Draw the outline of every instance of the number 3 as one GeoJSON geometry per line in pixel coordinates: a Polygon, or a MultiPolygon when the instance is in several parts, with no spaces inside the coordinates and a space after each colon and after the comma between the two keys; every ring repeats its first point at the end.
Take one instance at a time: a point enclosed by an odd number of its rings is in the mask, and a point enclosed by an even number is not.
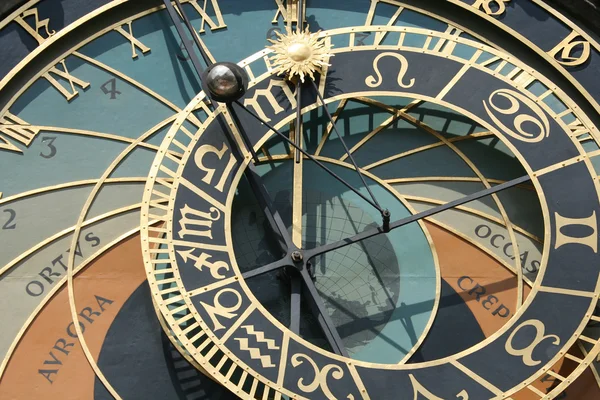
{"type": "Polygon", "coordinates": [[[50,154],[44,154],[44,152],[40,152],[40,156],[47,159],[53,158],[56,155],[57,151],[56,147],[52,144],[56,139],[56,137],[45,137],[43,138],[42,139],[42,143],[47,145],[50,150],[50,154]]]}

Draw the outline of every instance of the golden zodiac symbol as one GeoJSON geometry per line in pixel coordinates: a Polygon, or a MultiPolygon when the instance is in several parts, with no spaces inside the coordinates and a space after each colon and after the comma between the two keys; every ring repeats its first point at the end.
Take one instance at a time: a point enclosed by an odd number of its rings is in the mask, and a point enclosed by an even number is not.
{"type": "Polygon", "coordinates": [[[578,66],[583,64],[590,58],[591,52],[590,42],[586,41],[578,32],[574,31],[551,50],[548,54],[561,64],[567,66],[578,66]],[[577,48],[581,48],[581,54],[575,56],[577,48]]]}
{"type": "MultiPolygon", "coordinates": [[[[269,354],[263,355],[258,347],[250,347],[248,338],[235,338],[234,340],[238,341],[241,350],[249,352],[252,359],[260,361],[263,368],[271,368],[276,367],[269,354]]],[[[241,327],[242,329],[246,330],[247,334],[255,337],[256,342],[259,343],[266,344],[268,350],[277,350],[281,349],[276,344],[275,340],[266,338],[264,332],[255,330],[254,325],[246,325],[241,327]]]]}
{"type": "MultiPolygon", "coordinates": [[[[215,169],[206,167],[203,163],[204,156],[209,153],[215,154],[220,161],[229,149],[224,142],[220,151],[215,146],[207,145],[200,146],[196,152],[194,158],[196,164],[198,168],[206,173],[202,181],[210,185],[211,184],[215,173],[215,169]]],[[[215,188],[222,193],[226,181],[232,170],[235,165],[235,157],[230,152],[228,163],[223,172],[215,188]]]]}
{"type": "Polygon", "coordinates": [[[221,216],[221,212],[215,207],[210,207],[210,212],[205,212],[191,208],[187,204],[180,210],[182,218],[179,221],[180,227],[179,234],[182,238],[185,236],[195,236],[212,238],[212,226],[213,222],[219,220],[221,216]]]}
{"type": "Polygon", "coordinates": [[[49,30],[49,18],[44,19],[40,19],[37,8],[33,8],[25,11],[13,20],[18,23],[30,34],[37,40],[40,45],[46,40],[57,33],[55,30],[49,30]],[[33,20],[34,24],[33,26],[26,22],[25,19],[32,16],[34,16],[33,20]],[[40,33],[43,28],[45,31],[46,37],[42,36],[40,33]]]}
{"type": "Polygon", "coordinates": [[[376,88],[380,86],[383,82],[383,78],[380,72],[378,65],[380,60],[385,57],[393,57],[399,60],[401,64],[400,69],[397,80],[399,86],[407,89],[412,87],[415,83],[415,78],[412,78],[408,84],[404,84],[403,81],[408,69],[408,61],[403,55],[396,53],[390,52],[386,52],[380,54],[374,59],[373,66],[377,78],[372,75],[368,76],[365,80],[366,85],[372,88],[376,88]]]}
{"type": "Polygon", "coordinates": [[[496,16],[500,15],[504,13],[506,9],[506,4],[504,3],[508,3],[512,0],[477,0],[472,6],[477,9],[482,9],[487,15],[496,16]],[[495,12],[492,8],[492,5],[494,5],[496,9],[495,12]]]}
{"type": "Polygon", "coordinates": [[[581,244],[590,247],[596,254],[598,249],[598,237],[597,233],[598,227],[596,215],[595,210],[589,218],[569,218],[561,216],[559,213],[555,212],[556,228],[556,237],[555,250],[566,244],[581,244]],[[593,232],[589,235],[585,237],[574,237],[566,235],[562,232],[562,228],[566,226],[588,226],[593,232]]]}
{"type": "MultiPolygon", "coordinates": [[[[312,393],[320,387],[327,398],[331,400],[336,400],[337,398],[333,395],[328,386],[327,381],[328,375],[331,371],[331,375],[334,379],[339,380],[344,376],[344,372],[340,366],[333,364],[326,365],[323,369],[319,370],[318,366],[311,358],[304,354],[298,353],[293,356],[291,360],[292,366],[295,368],[302,364],[304,359],[313,367],[315,374],[315,378],[311,383],[307,384],[304,383],[304,378],[299,379],[297,384],[298,384],[299,389],[307,393],[312,393]]],[[[348,400],[354,400],[354,396],[350,393],[347,397],[348,400]]]]}
{"type": "Polygon", "coordinates": [[[510,355],[522,357],[524,365],[533,366],[540,364],[541,362],[532,358],[533,352],[538,345],[545,340],[550,338],[554,339],[552,344],[556,346],[560,344],[560,338],[556,335],[545,335],[545,325],[540,320],[530,320],[524,322],[513,331],[506,342],[505,349],[510,355]],[[533,326],[536,330],[536,335],[530,345],[522,349],[514,349],[512,342],[514,337],[520,330],[527,326],[533,326]]]}
{"type": "MultiPolygon", "coordinates": [[[[413,386],[414,391],[414,395],[413,400],[418,400],[420,395],[424,397],[429,400],[445,400],[433,394],[416,380],[416,378],[411,374],[409,374],[409,378],[413,386]]],[[[465,389],[455,396],[461,400],[469,400],[469,396],[465,389]]]]}
{"type": "Polygon", "coordinates": [[[199,256],[195,256],[192,252],[196,249],[191,249],[186,251],[182,250],[176,252],[183,258],[183,261],[187,263],[189,259],[195,261],[194,265],[198,270],[202,271],[203,267],[207,267],[210,271],[211,275],[216,279],[223,279],[227,277],[219,272],[221,270],[229,271],[230,267],[227,263],[223,261],[211,262],[208,260],[212,258],[212,256],[203,252],[199,256]]]}
{"type": "Polygon", "coordinates": [[[489,116],[496,125],[501,128],[504,133],[518,140],[529,143],[537,143],[549,136],[550,127],[549,126],[549,120],[542,110],[535,102],[524,95],[515,91],[507,89],[500,89],[493,92],[488,99],[489,103],[483,101],[485,109],[489,116]],[[521,109],[521,104],[525,104],[529,109],[535,113],[538,119],[528,114],[518,114],[513,121],[513,126],[514,130],[509,128],[501,122],[494,112],[504,115],[512,115],[517,113],[521,109]],[[503,108],[494,102],[499,97],[508,100],[509,104],[508,108],[503,108]],[[529,122],[538,128],[539,132],[529,132],[525,130],[524,125],[529,122]],[[491,107],[494,111],[490,110],[491,107]]]}
{"type": "Polygon", "coordinates": [[[258,101],[259,96],[264,96],[272,108],[275,115],[285,111],[284,110],[280,103],[272,92],[272,88],[278,87],[282,89],[288,100],[292,108],[296,108],[296,99],[293,93],[285,81],[279,80],[270,80],[268,88],[256,90],[254,96],[251,98],[244,99],[244,105],[252,107],[259,116],[266,122],[270,122],[271,120],[267,115],[258,101]]]}
{"type": "Polygon", "coordinates": [[[237,317],[236,313],[240,308],[242,304],[242,297],[237,290],[229,288],[225,288],[218,292],[214,297],[214,305],[210,305],[203,302],[200,302],[207,312],[213,323],[213,329],[215,332],[225,328],[216,317],[218,316],[229,319],[237,317]],[[221,296],[226,293],[232,293],[236,298],[236,304],[230,307],[223,306],[220,301],[221,296]]]}

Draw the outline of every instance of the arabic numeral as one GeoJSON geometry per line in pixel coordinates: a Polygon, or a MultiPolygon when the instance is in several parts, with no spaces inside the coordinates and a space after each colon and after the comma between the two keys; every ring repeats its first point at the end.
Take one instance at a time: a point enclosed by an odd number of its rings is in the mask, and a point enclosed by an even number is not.
{"type": "Polygon", "coordinates": [[[47,159],[53,158],[57,153],[57,149],[53,144],[56,139],[56,137],[51,137],[47,136],[49,137],[43,137],[42,139],[42,143],[47,146],[48,149],[44,149],[44,151],[40,152],[40,156],[47,159]]]}
{"type": "Polygon", "coordinates": [[[123,93],[117,90],[117,83],[116,78],[112,78],[106,82],[100,87],[103,93],[107,95],[110,95],[110,100],[114,100],[117,99],[117,95],[119,95],[123,93]]]}
{"type": "Polygon", "coordinates": [[[179,47],[180,51],[181,52],[176,55],[179,60],[182,61],[189,61],[191,57],[189,55],[189,53],[188,53],[184,42],[182,40],[179,47]]]}
{"type": "Polygon", "coordinates": [[[277,40],[278,36],[277,33],[281,33],[282,31],[280,28],[276,27],[268,30],[266,34],[266,39],[269,40],[277,40]]]}
{"type": "Polygon", "coordinates": [[[2,230],[8,230],[15,229],[16,227],[16,223],[12,222],[15,220],[16,216],[16,212],[12,209],[6,209],[2,211],[9,214],[9,217],[2,227],[2,230]]]}

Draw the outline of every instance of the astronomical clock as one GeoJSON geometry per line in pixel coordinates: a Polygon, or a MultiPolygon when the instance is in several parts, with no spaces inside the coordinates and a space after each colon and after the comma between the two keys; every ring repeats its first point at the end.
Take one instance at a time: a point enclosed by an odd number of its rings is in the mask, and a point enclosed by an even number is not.
{"type": "Polygon", "coordinates": [[[0,399],[405,399],[414,400],[557,399],[592,400],[600,398],[599,222],[600,218],[600,37],[568,12],[540,0],[13,0],[3,3],[0,33],[0,399]]]}

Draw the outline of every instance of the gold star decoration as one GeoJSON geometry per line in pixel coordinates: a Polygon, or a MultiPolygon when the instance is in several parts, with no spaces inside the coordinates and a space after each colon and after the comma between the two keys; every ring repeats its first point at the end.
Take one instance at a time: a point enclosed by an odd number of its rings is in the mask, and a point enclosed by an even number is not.
{"type": "Polygon", "coordinates": [[[288,79],[292,79],[298,76],[303,83],[306,75],[313,79],[315,72],[319,73],[324,66],[329,66],[328,59],[333,55],[329,53],[332,46],[323,39],[318,37],[318,33],[310,33],[308,26],[304,32],[301,31],[293,33],[286,27],[286,34],[276,32],[279,38],[275,40],[268,39],[273,45],[269,47],[275,54],[270,59],[274,66],[275,71],[279,75],[287,74],[288,79]]]}

